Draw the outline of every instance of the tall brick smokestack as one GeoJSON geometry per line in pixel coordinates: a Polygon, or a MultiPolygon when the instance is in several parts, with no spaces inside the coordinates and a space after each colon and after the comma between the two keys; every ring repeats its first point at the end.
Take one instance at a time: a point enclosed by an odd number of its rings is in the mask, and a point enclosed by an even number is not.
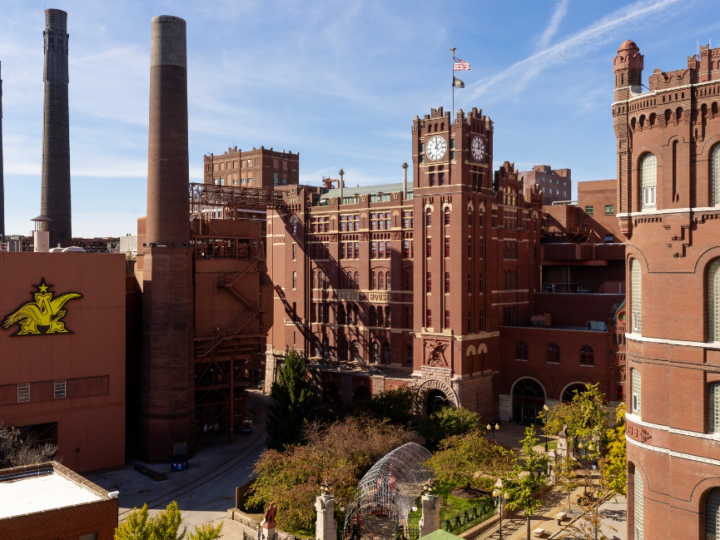
{"type": "Polygon", "coordinates": [[[192,252],[188,246],[190,234],[188,185],[189,181],[186,46],[186,22],[182,19],[170,16],[159,16],[151,20],[151,52],[146,243],[143,266],[143,317],[141,383],[141,420],[144,458],[151,462],[167,462],[176,453],[193,454],[195,446],[194,431],[195,414],[194,395],[192,273],[192,252]]]}
{"type": "Polygon", "coordinates": [[[67,13],[57,9],[49,9],[44,11],[46,16],[46,26],[44,34],[44,112],[41,209],[41,214],[50,217],[50,246],[55,247],[59,244],[64,247],[72,246],[71,207],[70,153],[69,147],[68,72],[68,52],[67,13]]]}
{"type": "Polygon", "coordinates": [[[4,240],[5,232],[4,198],[4,171],[3,150],[2,127],[3,110],[2,109],[2,89],[1,66],[0,62],[0,241],[4,240]]]}
{"type": "Polygon", "coordinates": [[[170,242],[180,245],[189,241],[189,217],[188,188],[189,178],[186,45],[186,24],[183,19],[169,16],[159,16],[152,19],[151,50],[150,116],[147,204],[147,231],[146,242],[164,245],[170,242]]]}

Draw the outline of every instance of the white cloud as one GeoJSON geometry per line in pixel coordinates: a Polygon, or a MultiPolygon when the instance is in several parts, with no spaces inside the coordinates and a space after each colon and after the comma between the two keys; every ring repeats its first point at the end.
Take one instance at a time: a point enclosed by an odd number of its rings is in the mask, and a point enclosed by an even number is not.
{"type": "Polygon", "coordinates": [[[550,21],[538,41],[538,48],[541,49],[546,48],[557,32],[562,21],[567,13],[570,0],[560,0],[556,5],[550,21]]]}
{"type": "Polygon", "coordinates": [[[522,91],[528,83],[542,71],[554,65],[563,64],[604,44],[610,40],[617,39],[620,31],[626,31],[631,27],[642,22],[647,23],[651,16],[658,15],[672,7],[688,9],[692,3],[682,0],[662,0],[658,1],[639,1],[612,13],[562,41],[552,46],[547,47],[514,64],[490,78],[471,85],[467,98],[468,102],[483,96],[487,96],[494,90],[498,91],[498,97],[506,98],[510,95],[516,95],[522,91]]]}

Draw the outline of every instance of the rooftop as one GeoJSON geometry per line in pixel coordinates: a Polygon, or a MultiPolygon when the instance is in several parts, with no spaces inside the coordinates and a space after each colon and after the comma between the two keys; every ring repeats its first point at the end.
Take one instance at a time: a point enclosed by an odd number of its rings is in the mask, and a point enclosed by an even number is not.
{"type": "MultiPolygon", "coordinates": [[[[399,183],[372,185],[353,187],[343,187],[343,198],[365,195],[385,194],[389,194],[403,191],[403,182],[399,183]]],[[[338,198],[340,193],[340,189],[334,188],[332,189],[323,189],[320,197],[320,201],[324,201],[333,198],[338,198]]],[[[413,189],[413,183],[408,181],[407,187],[408,193],[412,193],[413,189]]]]}
{"type": "Polygon", "coordinates": [[[52,463],[7,469],[0,472],[0,499],[3,503],[0,507],[0,519],[4,519],[106,500],[110,498],[107,492],[57,463],[52,463]]]}

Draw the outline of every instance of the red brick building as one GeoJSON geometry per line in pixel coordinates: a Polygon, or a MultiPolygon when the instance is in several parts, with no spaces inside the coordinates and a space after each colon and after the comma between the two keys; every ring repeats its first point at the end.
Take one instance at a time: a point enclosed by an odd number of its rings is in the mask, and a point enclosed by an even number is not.
{"type": "Polygon", "coordinates": [[[649,92],[641,92],[643,58],[635,42],[623,42],[614,60],[615,100],[612,106],[618,153],[617,217],[627,241],[628,309],[631,325],[627,334],[627,359],[631,389],[627,417],[628,482],[628,537],[636,540],[661,538],[714,539],[720,532],[720,276],[720,209],[720,114],[720,50],[702,47],[699,55],[688,56],[688,67],[667,73],[657,68],[649,78],[649,92]]]}
{"type": "Polygon", "coordinates": [[[3,503],[0,507],[0,538],[6,539],[41,540],[112,540],[118,523],[118,492],[110,493],[56,462],[38,464],[0,470],[0,499],[3,503]]]}
{"type": "Polygon", "coordinates": [[[524,177],[525,192],[528,194],[536,187],[543,193],[543,205],[549,205],[557,201],[570,201],[572,189],[571,173],[571,169],[558,169],[554,170],[548,165],[535,165],[532,170],[519,173],[524,177]]]}
{"type": "Polygon", "coordinates": [[[530,324],[532,294],[539,286],[540,194],[536,190],[525,200],[521,175],[507,162],[494,172],[492,159],[493,125],[477,108],[466,114],[460,110],[454,119],[441,108],[412,122],[413,185],[372,186],[339,190],[298,187],[282,191],[288,211],[268,211],[268,273],[276,288],[273,325],[268,336],[266,381],[274,381],[277,361],[289,347],[305,351],[327,394],[338,394],[347,400],[408,384],[428,389],[430,404],[443,402],[468,408],[486,417],[497,415],[497,378],[500,372],[500,326],[530,324]]]}
{"type": "Polygon", "coordinates": [[[254,148],[249,151],[242,151],[236,147],[230,148],[221,155],[209,154],[204,156],[204,183],[226,186],[261,188],[273,188],[274,186],[297,185],[299,181],[299,153],[273,151],[273,148],[267,149],[262,146],[258,149],[254,148]]]}
{"type": "Polygon", "coordinates": [[[58,455],[67,467],[79,472],[122,466],[125,461],[125,284],[125,256],[120,254],[0,252],[0,318],[4,321],[0,333],[0,418],[4,424],[32,433],[40,441],[58,444],[58,455]]]}

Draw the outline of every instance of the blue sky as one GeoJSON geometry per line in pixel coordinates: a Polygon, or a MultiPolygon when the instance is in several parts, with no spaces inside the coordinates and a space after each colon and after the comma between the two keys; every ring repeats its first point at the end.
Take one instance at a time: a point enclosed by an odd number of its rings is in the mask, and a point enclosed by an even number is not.
{"type": "Polygon", "coordinates": [[[483,0],[444,2],[420,0],[278,0],[114,1],[68,0],[55,4],[25,0],[0,0],[0,55],[3,82],[6,230],[8,234],[27,234],[40,208],[44,7],[59,7],[67,11],[70,40],[70,119],[74,236],[116,236],[136,232],[136,218],[145,214],[149,80],[150,18],[161,13],[180,16],[188,22],[190,181],[200,181],[203,153],[220,153],[233,145],[248,149],[261,145],[300,152],[301,183],[316,183],[343,167],[348,185],[396,182],[402,179],[401,162],[410,160],[410,128],[414,117],[451,103],[451,63],[449,47],[457,47],[457,55],[472,64],[472,71],[458,73],[468,87],[456,92],[456,108],[480,108],[495,121],[495,168],[507,159],[523,170],[540,163],[572,169],[574,181],[615,178],[615,143],[610,112],[613,85],[612,60],[619,44],[627,37],[636,41],[645,57],[644,83],[654,68],[681,69],[700,44],[720,38],[717,4],[711,0],[643,0],[634,2],[571,0],[483,0]]]}

